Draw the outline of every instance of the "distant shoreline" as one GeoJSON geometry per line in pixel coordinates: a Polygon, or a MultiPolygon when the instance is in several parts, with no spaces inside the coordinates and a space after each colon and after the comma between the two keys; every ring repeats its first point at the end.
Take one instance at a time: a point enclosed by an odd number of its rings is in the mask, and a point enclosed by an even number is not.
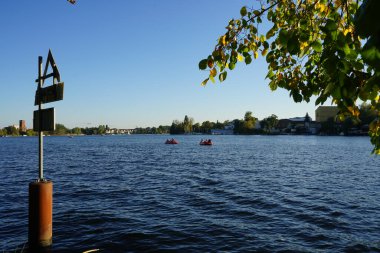
{"type": "MultiPolygon", "coordinates": [[[[83,134],[75,135],[71,134],[59,135],[44,135],[44,137],[67,137],[71,138],[73,137],[96,136],[101,136],[105,137],[112,136],[128,136],[133,135],[137,136],[146,135],[169,136],[167,135],[174,136],[197,136],[195,135],[204,136],[312,136],[329,137],[333,136],[348,137],[369,137],[368,133],[364,134],[345,134],[347,135],[341,134],[208,134],[204,133],[188,134],[170,134],[166,133],[160,134],[140,134],[134,133],[136,134],[97,134],[87,135],[83,134]]],[[[14,136],[10,135],[5,135],[7,136],[0,136],[0,138],[13,138],[34,137],[38,137],[38,135],[29,136],[23,135],[14,136]]]]}

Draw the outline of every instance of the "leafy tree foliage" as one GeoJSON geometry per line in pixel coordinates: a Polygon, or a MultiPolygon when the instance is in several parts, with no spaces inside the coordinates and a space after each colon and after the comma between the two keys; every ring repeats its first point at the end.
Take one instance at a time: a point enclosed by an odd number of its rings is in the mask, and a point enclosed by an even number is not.
{"type": "Polygon", "coordinates": [[[99,125],[97,130],[97,134],[105,134],[106,132],[106,126],[104,125],[99,125]]]}
{"type": "Polygon", "coordinates": [[[186,115],[183,122],[176,120],[174,120],[170,128],[170,134],[185,134],[196,133],[211,134],[211,130],[214,129],[224,129],[225,125],[229,124],[228,120],[223,123],[216,121],[218,122],[205,121],[201,123],[194,123],[194,119],[186,115]]]}
{"type": "Polygon", "coordinates": [[[191,128],[193,128],[193,124],[194,120],[193,118],[190,118],[186,115],[184,119],[183,126],[184,128],[184,132],[187,133],[191,133],[193,129],[191,128]]]}
{"type": "Polygon", "coordinates": [[[29,136],[36,136],[37,134],[38,133],[32,130],[34,129],[29,129],[26,131],[26,135],[29,136]]]}
{"type": "Polygon", "coordinates": [[[77,127],[74,128],[70,130],[72,131],[69,131],[73,134],[78,135],[82,134],[82,132],[81,128],[77,127]]]}
{"type": "Polygon", "coordinates": [[[184,126],[183,122],[179,122],[178,120],[174,120],[170,128],[170,134],[183,134],[185,133],[184,126]]]}
{"type": "Polygon", "coordinates": [[[3,130],[4,135],[19,136],[19,131],[16,127],[12,126],[7,126],[9,127],[5,127],[3,130]]]}
{"type": "Polygon", "coordinates": [[[201,131],[200,123],[195,123],[193,126],[193,131],[198,133],[202,132],[201,131]]]}
{"type": "Polygon", "coordinates": [[[227,77],[227,70],[233,70],[239,61],[249,64],[260,55],[264,57],[268,64],[268,72],[269,86],[272,91],[280,87],[288,90],[295,102],[310,101],[311,96],[317,96],[316,105],[322,104],[329,98],[339,107],[341,120],[347,117],[359,118],[360,114],[357,101],[369,101],[371,106],[370,110],[375,112],[377,118],[369,125],[371,141],[374,145],[374,152],[380,155],[380,104],[379,97],[380,75],[380,24],[377,16],[380,11],[380,1],[376,0],[277,0],[263,0],[254,8],[243,7],[240,11],[241,17],[230,20],[226,28],[226,32],[219,38],[214,50],[207,58],[200,61],[198,66],[202,70],[208,69],[209,75],[201,84],[205,85],[209,80],[215,83],[215,78],[224,81],[227,77]],[[261,23],[265,18],[273,25],[267,30],[263,30],[261,23]]]}
{"type": "Polygon", "coordinates": [[[255,132],[255,126],[256,122],[258,119],[252,116],[252,112],[248,111],[245,114],[244,119],[242,120],[234,120],[234,133],[239,134],[254,134],[255,132]]]}
{"type": "Polygon", "coordinates": [[[83,128],[82,127],[81,132],[86,135],[94,135],[105,134],[106,132],[106,126],[104,125],[99,125],[98,127],[94,127],[88,128],[89,127],[83,128]]]}
{"type": "Polygon", "coordinates": [[[203,123],[202,121],[201,128],[201,133],[208,134],[210,134],[212,129],[214,128],[215,123],[213,122],[208,121],[204,121],[203,123]]]}
{"type": "Polygon", "coordinates": [[[277,127],[278,121],[278,117],[276,115],[272,114],[272,115],[264,119],[260,122],[261,126],[266,132],[270,132],[273,129],[277,127]]]}
{"type": "Polygon", "coordinates": [[[68,129],[62,124],[57,123],[56,126],[56,128],[54,132],[50,134],[59,135],[64,135],[68,133],[69,131],[69,129],[68,129]]]}
{"type": "Polygon", "coordinates": [[[171,126],[164,126],[160,125],[157,129],[157,127],[137,128],[134,131],[135,134],[165,134],[169,133],[170,127],[171,126]]]}

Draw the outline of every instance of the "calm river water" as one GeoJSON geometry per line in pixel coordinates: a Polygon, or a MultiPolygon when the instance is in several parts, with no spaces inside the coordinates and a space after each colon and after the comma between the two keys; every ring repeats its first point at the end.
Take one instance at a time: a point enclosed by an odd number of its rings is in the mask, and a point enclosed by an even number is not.
{"type": "MultiPolygon", "coordinates": [[[[102,252],[321,252],[380,252],[380,158],[369,154],[372,148],[368,137],[269,136],[174,136],[180,141],[179,145],[165,145],[164,141],[170,136],[129,135],[119,136],[45,137],[45,176],[54,181],[54,199],[53,252],[79,252],[98,248],[102,252]],[[198,146],[201,137],[213,139],[214,146],[198,146]]],[[[28,183],[38,177],[38,139],[34,137],[18,138],[0,138],[0,252],[13,252],[27,241],[28,207],[28,183]]]]}

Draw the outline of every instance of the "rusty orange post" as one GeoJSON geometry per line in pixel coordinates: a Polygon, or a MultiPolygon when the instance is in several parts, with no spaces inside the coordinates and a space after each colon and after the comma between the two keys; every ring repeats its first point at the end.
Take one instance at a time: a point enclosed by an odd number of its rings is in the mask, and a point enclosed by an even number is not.
{"type": "Polygon", "coordinates": [[[52,197],[53,189],[53,182],[45,180],[39,180],[29,184],[29,229],[28,233],[29,245],[32,248],[41,248],[48,247],[52,245],[52,221],[53,195],[52,197]]]}

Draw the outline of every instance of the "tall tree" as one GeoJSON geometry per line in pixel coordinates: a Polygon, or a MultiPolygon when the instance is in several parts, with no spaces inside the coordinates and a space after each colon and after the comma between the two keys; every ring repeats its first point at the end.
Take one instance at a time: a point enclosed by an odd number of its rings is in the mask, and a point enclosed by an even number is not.
{"type": "Polygon", "coordinates": [[[184,126],[184,132],[187,133],[191,133],[192,131],[193,122],[194,122],[193,118],[189,118],[186,114],[184,120],[183,124],[184,126]]]}
{"type": "Polygon", "coordinates": [[[192,128],[193,128],[194,133],[195,132],[199,132],[197,133],[201,132],[201,128],[199,123],[195,123],[192,128]]]}
{"type": "Polygon", "coordinates": [[[214,125],[214,123],[209,121],[205,121],[201,124],[201,128],[202,132],[207,134],[211,133],[211,129],[213,129],[214,125]]]}
{"type": "Polygon", "coordinates": [[[3,129],[3,130],[5,134],[4,135],[20,136],[19,135],[19,130],[14,126],[10,126],[3,129]]]}
{"type": "Polygon", "coordinates": [[[268,64],[268,72],[266,77],[269,81],[270,89],[275,90],[279,87],[287,89],[295,102],[309,101],[313,95],[317,96],[316,105],[322,104],[329,98],[339,107],[341,119],[348,116],[358,118],[360,113],[357,103],[358,100],[369,101],[372,111],[376,112],[377,118],[370,123],[370,134],[375,153],[380,154],[380,103],[379,98],[380,76],[380,23],[377,16],[380,11],[380,0],[371,0],[265,0],[257,2],[259,6],[251,8],[245,6],[240,9],[241,18],[229,20],[226,32],[219,39],[212,53],[207,58],[200,61],[198,66],[202,70],[209,69],[208,76],[201,84],[205,85],[210,80],[214,83],[217,76],[221,82],[227,78],[227,70],[233,70],[238,61],[243,61],[248,65],[261,54],[266,60],[268,64]],[[260,25],[263,19],[267,19],[272,25],[267,31],[260,25]]]}
{"type": "Polygon", "coordinates": [[[104,125],[99,125],[97,129],[97,134],[105,134],[106,132],[106,126],[104,125]]]}
{"type": "Polygon", "coordinates": [[[82,134],[82,132],[81,128],[77,127],[76,127],[72,129],[71,132],[72,134],[76,134],[77,135],[82,134]]]}
{"type": "Polygon", "coordinates": [[[37,131],[36,133],[33,129],[29,129],[26,131],[26,135],[29,136],[36,136],[37,135],[37,131]]]}
{"type": "Polygon", "coordinates": [[[277,127],[278,121],[278,117],[276,115],[272,114],[272,115],[262,120],[261,123],[262,128],[267,132],[271,132],[271,130],[277,127]]]}
{"type": "Polygon", "coordinates": [[[183,134],[184,132],[184,126],[183,122],[177,121],[179,120],[174,120],[170,128],[170,134],[183,134]]]}
{"type": "Polygon", "coordinates": [[[55,127],[56,127],[55,131],[52,133],[50,134],[60,135],[64,135],[68,133],[68,129],[62,124],[57,123],[55,127]]]}
{"type": "Polygon", "coordinates": [[[252,134],[254,132],[255,126],[257,120],[258,119],[252,116],[252,112],[248,111],[245,114],[244,118],[243,127],[243,133],[248,134],[252,134]]]}

